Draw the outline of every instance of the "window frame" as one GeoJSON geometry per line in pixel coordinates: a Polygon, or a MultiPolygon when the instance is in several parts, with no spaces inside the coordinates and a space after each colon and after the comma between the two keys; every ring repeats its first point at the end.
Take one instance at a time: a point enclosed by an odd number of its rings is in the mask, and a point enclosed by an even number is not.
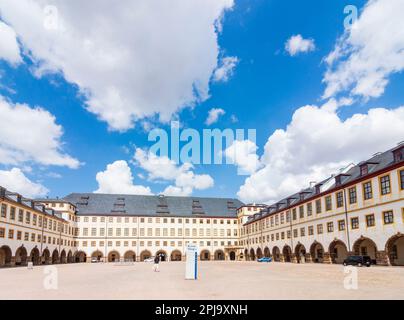
{"type": "Polygon", "coordinates": [[[370,180],[367,181],[362,183],[363,193],[363,197],[364,201],[371,200],[373,199],[373,190],[372,181],[370,180]],[[367,192],[367,188],[366,187],[368,184],[370,187],[370,192],[367,192]],[[370,197],[367,198],[366,195],[369,194],[370,194],[370,197]]]}

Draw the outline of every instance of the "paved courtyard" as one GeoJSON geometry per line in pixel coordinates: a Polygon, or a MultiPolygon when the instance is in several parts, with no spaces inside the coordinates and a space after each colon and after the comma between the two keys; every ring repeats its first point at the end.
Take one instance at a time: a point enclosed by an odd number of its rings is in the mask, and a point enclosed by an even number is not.
{"type": "Polygon", "coordinates": [[[181,262],[162,263],[159,274],[152,271],[152,264],[143,262],[130,265],[102,264],[74,264],[56,265],[58,272],[58,289],[45,290],[44,283],[49,283],[45,267],[39,266],[30,271],[25,268],[0,269],[0,299],[404,299],[404,268],[396,267],[382,267],[358,268],[358,290],[345,290],[343,284],[345,275],[343,267],[339,265],[272,263],[266,264],[254,262],[218,262],[213,261],[199,263],[199,281],[184,280],[185,263],[181,262]]]}

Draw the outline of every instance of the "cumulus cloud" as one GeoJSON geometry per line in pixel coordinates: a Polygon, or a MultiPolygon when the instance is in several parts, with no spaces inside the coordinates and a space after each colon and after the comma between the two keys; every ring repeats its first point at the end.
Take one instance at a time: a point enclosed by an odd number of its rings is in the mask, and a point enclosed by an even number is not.
{"type": "Polygon", "coordinates": [[[145,187],[140,185],[135,185],[133,176],[131,170],[126,161],[120,160],[108,165],[105,171],[97,172],[96,179],[98,183],[98,188],[95,193],[129,194],[146,195],[151,195],[152,193],[149,187],[145,187]]]}
{"type": "Polygon", "coordinates": [[[8,171],[6,170],[0,170],[0,186],[2,186],[13,192],[21,193],[20,194],[25,197],[32,198],[40,197],[45,195],[50,191],[45,187],[38,183],[33,182],[25,176],[21,169],[17,168],[14,168],[8,171]]]}
{"type": "Polygon", "coordinates": [[[213,80],[216,82],[227,82],[232,75],[233,75],[235,67],[236,67],[239,61],[237,57],[225,57],[221,59],[220,65],[215,71],[213,76],[213,80]]]}
{"type": "Polygon", "coordinates": [[[153,180],[159,180],[174,182],[174,184],[167,187],[163,192],[166,195],[186,196],[191,195],[194,189],[199,190],[207,189],[213,187],[214,181],[210,175],[204,174],[194,174],[192,164],[188,163],[178,165],[166,156],[158,156],[151,152],[149,152],[137,147],[134,157],[135,164],[137,165],[148,173],[148,179],[153,180]]]}
{"type": "Polygon", "coordinates": [[[243,175],[249,175],[255,172],[260,167],[260,163],[259,158],[257,154],[258,147],[255,143],[249,140],[236,140],[223,152],[227,159],[238,167],[238,174],[243,175]]]}
{"type": "Polygon", "coordinates": [[[35,74],[39,77],[48,73],[61,73],[67,81],[76,84],[85,98],[87,109],[100,119],[108,123],[110,129],[123,131],[133,127],[135,122],[141,119],[158,115],[161,121],[168,121],[174,113],[185,107],[193,105],[209,97],[209,83],[217,66],[220,49],[217,40],[221,18],[225,11],[232,8],[234,0],[170,0],[144,0],[140,1],[122,0],[117,5],[108,0],[99,0],[95,3],[90,1],[72,0],[55,0],[51,2],[58,11],[49,11],[52,15],[43,10],[50,2],[45,0],[0,0],[2,19],[12,26],[17,34],[22,45],[35,64],[35,74]],[[49,18],[53,23],[46,23],[49,18]]]}
{"type": "Polygon", "coordinates": [[[404,21],[403,17],[404,7],[404,0],[372,0],[367,3],[360,17],[344,34],[337,42],[335,49],[324,59],[328,67],[323,80],[326,85],[324,98],[332,97],[347,90],[351,95],[367,98],[378,97],[382,95],[389,81],[388,77],[392,74],[400,72],[404,69],[404,21]]]}
{"type": "Polygon", "coordinates": [[[56,123],[55,117],[47,111],[39,107],[33,108],[25,104],[14,104],[6,100],[0,96],[0,113],[1,117],[0,134],[0,163],[5,164],[19,165],[30,162],[46,165],[66,166],[70,168],[79,168],[80,162],[63,151],[63,144],[61,140],[63,133],[62,127],[56,123]]]}
{"type": "Polygon", "coordinates": [[[339,117],[335,108],[330,108],[330,103],[321,107],[309,105],[299,108],[294,114],[291,122],[286,129],[277,129],[269,138],[264,149],[264,153],[260,159],[263,167],[246,179],[245,183],[239,189],[238,195],[243,201],[272,202],[308,186],[310,181],[320,181],[341,168],[353,162],[356,163],[369,157],[376,152],[386,150],[398,142],[403,140],[404,116],[404,106],[394,109],[378,108],[370,109],[366,114],[356,114],[344,120],[339,117]]]}
{"type": "Polygon", "coordinates": [[[0,59],[6,60],[8,62],[13,65],[19,64],[22,60],[16,34],[14,30],[6,24],[0,20],[0,59]]]}
{"type": "Polygon", "coordinates": [[[206,118],[205,124],[209,126],[217,122],[220,116],[224,115],[226,113],[225,110],[224,110],[220,108],[211,108],[213,109],[209,110],[207,120],[206,118]]]}
{"type": "Polygon", "coordinates": [[[313,39],[305,39],[299,34],[293,36],[289,38],[285,44],[285,50],[292,56],[298,55],[298,54],[302,53],[306,53],[315,50],[315,44],[313,39]]]}

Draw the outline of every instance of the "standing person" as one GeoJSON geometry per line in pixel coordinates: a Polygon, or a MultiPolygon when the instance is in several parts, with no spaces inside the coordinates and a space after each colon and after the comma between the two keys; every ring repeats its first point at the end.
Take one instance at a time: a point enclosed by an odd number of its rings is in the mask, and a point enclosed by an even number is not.
{"type": "Polygon", "coordinates": [[[156,257],[154,259],[153,271],[155,272],[159,272],[159,265],[160,259],[159,255],[156,255],[156,257]]]}

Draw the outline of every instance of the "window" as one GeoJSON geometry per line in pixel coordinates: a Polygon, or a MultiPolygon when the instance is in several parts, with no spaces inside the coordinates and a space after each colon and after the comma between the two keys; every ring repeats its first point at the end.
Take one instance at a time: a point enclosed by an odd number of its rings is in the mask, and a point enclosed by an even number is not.
{"type": "Polygon", "coordinates": [[[295,208],[293,209],[292,210],[292,214],[293,220],[296,220],[297,219],[296,208],[295,208]]]}
{"type": "Polygon", "coordinates": [[[310,202],[311,203],[307,203],[307,216],[311,216],[312,214],[312,203],[310,202]]]}
{"type": "Polygon", "coordinates": [[[349,188],[349,200],[350,204],[353,204],[357,202],[357,196],[356,187],[353,187],[349,188]]]}
{"type": "Polygon", "coordinates": [[[359,227],[359,218],[357,217],[353,217],[355,218],[351,218],[351,228],[354,229],[358,229],[359,227]]]}
{"type": "Polygon", "coordinates": [[[317,227],[317,234],[322,234],[323,232],[323,225],[322,224],[318,224],[317,227]]]}
{"type": "Polygon", "coordinates": [[[372,186],[370,181],[363,184],[364,199],[367,200],[372,198],[373,197],[372,192],[372,186]]]}
{"type": "Polygon", "coordinates": [[[333,222],[328,222],[327,225],[327,232],[330,233],[334,231],[334,227],[333,222]]]}
{"type": "Polygon", "coordinates": [[[404,190],[404,170],[401,170],[400,173],[400,180],[401,190],[404,190]]]}
{"type": "Polygon", "coordinates": [[[343,192],[341,191],[342,192],[338,192],[336,195],[337,208],[341,208],[343,205],[343,192]]]}
{"type": "Polygon", "coordinates": [[[303,226],[300,230],[300,234],[302,238],[303,237],[305,236],[305,229],[303,226]]]}
{"type": "Polygon", "coordinates": [[[393,211],[385,211],[387,212],[383,212],[383,216],[384,224],[392,224],[394,222],[394,218],[393,211]]]}
{"type": "Polygon", "coordinates": [[[380,178],[381,195],[385,195],[391,193],[391,190],[390,177],[391,176],[387,175],[380,178]]]}
{"type": "Polygon", "coordinates": [[[305,207],[301,206],[299,208],[299,217],[300,219],[304,218],[304,208],[305,207]]]}
{"type": "Polygon", "coordinates": [[[319,200],[316,200],[316,213],[319,214],[320,214],[322,209],[321,208],[321,199],[317,199],[319,200]]]}
{"type": "Polygon", "coordinates": [[[21,223],[23,222],[24,214],[24,213],[22,209],[19,210],[18,218],[18,222],[22,222],[21,223]]]}
{"type": "Polygon", "coordinates": [[[15,220],[15,218],[16,208],[14,207],[10,207],[10,218],[11,220],[15,220]]]}
{"type": "Polygon", "coordinates": [[[330,211],[332,208],[332,201],[331,196],[327,196],[326,198],[325,196],[325,203],[326,211],[330,211]]]}
{"type": "Polygon", "coordinates": [[[345,220],[339,220],[338,223],[338,230],[340,231],[344,231],[345,229],[345,220]]]}
{"type": "Polygon", "coordinates": [[[8,237],[9,239],[13,239],[14,237],[14,230],[10,229],[9,228],[8,237]]]}
{"type": "Polygon", "coordinates": [[[371,215],[366,215],[366,223],[367,227],[371,227],[375,226],[375,218],[374,214],[369,214],[371,215]]]}
{"type": "Polygon", "coordinates": [[[7,206],[6,204],[2,204],[1,207],[1,216],[2,218],[6,218],[7,206]]]}
{"type": "Polygon", "coordinates": [[[4,238],[5,236],[5,228],[0,228],[0,238],[4,238]]]}

